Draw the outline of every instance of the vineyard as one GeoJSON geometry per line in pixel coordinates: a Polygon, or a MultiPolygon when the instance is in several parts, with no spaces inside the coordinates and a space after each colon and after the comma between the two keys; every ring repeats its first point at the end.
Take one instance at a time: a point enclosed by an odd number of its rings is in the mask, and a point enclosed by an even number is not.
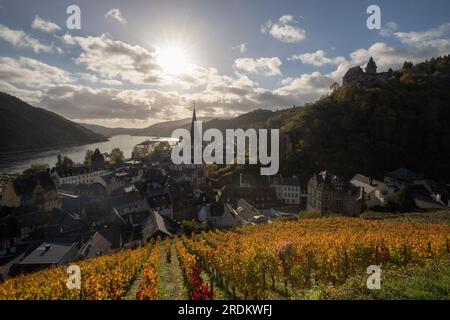
{"type": "Polygon", "coordinates": [[[413,266],[418,269],[432,262],[440,263],[448,261],[450,254],[450,226],[442,224],[421,224],[404,222],[374,221],[345,218],[328,218],[275,223],[239,228],[234,230],[209,232],[162,241],[153,241],[140,248],[76,263],[81,269],[82,280],[80,289],[68,289],[66,285],[67,278],[66,267],[57,267],[10,279],[0,285],[0,299],[121,299],[130,295],[130,287],[139,288],[131,298],[141,300],[176,299],[177,288],[185,288],[185,298],[196,300],[211,299],[292,299],[301,298],[303,293],[314,288],[337,288],[353,277],[363,277],[369,265],[377,265],[386,271],[413,266]],[[174,286],[172,294],[165,286],[174,286]]]}

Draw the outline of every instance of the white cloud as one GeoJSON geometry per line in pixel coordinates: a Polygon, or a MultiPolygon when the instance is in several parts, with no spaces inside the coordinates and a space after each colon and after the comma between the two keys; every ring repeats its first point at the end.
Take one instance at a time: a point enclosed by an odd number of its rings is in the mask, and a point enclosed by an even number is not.
{"type": "Polygon", "coordinates": [[[255,59],[251,58],[244,58],[236,59],[233,66],[235,69],[243,71],[250,73],[263,75],[268,76],[272,76],[281,75],[280,67],[282,64],[281,60],[277,57],[270,58],[259,58],[255,59]]]}
{"type": "Polygon", "coordinates": [[[60,30],[62,29],[56,24],[50,21],[46,21],[41,18],[38,16],[36,16],[32,23],[31,27],[34,29],[47,33],[53,33],[60,30]]]}
{"type": "Polygon", "coordinates": [[[101,83],[112,86],[121,86],[122,84],[122,82],[117,80],[109,79],[103,79],[99,81],[101,82],[101,83]]]}
{"type": "Polygon", "coordinates": [[[76,62],[86,65],[88,70],[96,73],[104,78],[126,81],[136,84],[158,84],[163,80],[160,73],[162,71],[156,61],[156,57],[155,50],[151,51],[139,46],[134,46],[124,42],[114,40],[104,34],[99,37],[90,36],[84,37],[76,37],[67,34],[62,37],[68,45],[78,45],[82,51],[76,62]]]}
{"type": "Polygon", "coordinates": [[[20,57],[16,59],[8,57],[0,57],[0,63],[2,67],[0,70],[0,79],[8,82],[22,85],[31,88],[40,88],[47,87],[52,84],[71,83],[72,79],[69,73],[61,69],[31,58],[24,57],[20,57]]]}
{"type": "Polygon", "coordinates": [[[404,44],[411,46],[420,48],[430,46],[448,45],[449,39],[443,39],[440,37],[448,36],[450,33],[450,23],[447,23],[435,28],[426,31],[418,32],[397,32],[393,34],[404,44]]]}
{"type": "Polygon", "coordinates": [[[398,27],[397,23],[393,22],[389,22],[387,23],[386,23],[385,27],[381,29],[379,33],[380,33],[381,36],[386,37],[392,36],[398,29],[398,27]]]}
{"type": "Polygon", "coordinates": [[[109,35],[103,34],[99,37],[90,36],[84,37],[74,37],[67,34],[63,36],[63,41],[69,45],[78,46],[81,48],[82,52],[76,60],[77,63],[85,65],[88,70],[95,73],[103,78],[140,85],[149,85],[162,86],[177,85],[184,89],[198,86],[206,83],[209,77],[216,72],[213,68],[207,68],[191,64],[190,73],[175,75],[164,72],[159,63],[157,57],[157,50],[153,46],[147,49],[137,45],[132,45],[122,41],[114,40],[109,35]]]}
{"type": "MultiPolygon", "coordinates": [[[[318,66],[327,65],[336,67],[331,73],[312,72],[280,79],[278,87],[271,89],[264,88],[249,78],[244,72],[254,74],[279,75],[281,62],[280,58],[238,59],[234,62],[235,73],[231,75],[223,75],[213,68],[195,66],[191,73],[171,78],[164,74],[155,60],[155,49],[145,48],[114,40],[104,35],[97,37],[76,37],[67,35],[62,38],[68,45],[77,46],[82,50],[76,61],[81,65],[86,66],[87,72],[74,73],[72,77],[68,72],[33,59],[0,57],[0,89],[9,92],[37,105],[54,111],[72,119],[125,126],[144,126],[150,122],[190,117],[192,100],[195,100],[202,115],[215,116],[232,116],[258,108],[280,108],[312,102],[321,96],[330,92],[329,86],[334,82],[340,82],[346,71],[353,66],[366,64],[370,56],[374,57],[380,71],[386,71],[389,67],[400,68],[405,60],[416,62],[435,56],[450,52],[449,40],[444,37],[447,28],[441,27],[422,32],[395,33],[394,37],[408,44],[401,47],[395,47],[382,42],[375,43],[369,47],[356,50],[345,57],[330,57],[322,50],[295,56],[290,59],[318,66]],[[162,87],[161,84],[173,84],[179,82],[192,85],[185,88],[173,87],[162,87]],[[129,82],[139,86],[121,87],[129,82]],[[89,83],[95,83],[95,88],[89,88],[89,83]],[[86,86],[80,84],[81,80],[86,81],[86,86]]],[[[282,19],[285,22],[293,23],[290,17],[282,19]]]]}
{"type": "Polygon", "coordinates": [[[42,92],[39,90],[31,90],[27,89],[19,88],[13,85],[6,81],[0,79],[0,91],[3,92],[7,92],[12,95],[19,97],[26,102],[32,105],[35,105],[39,103],[41,98],[42,98],[42,92]]]}
{"type": "Polygon", "coordinates": [[[297,43],[305,39],[306,39],[306,31],[294,25],[294,24],[298,23],[294,19],[292,15],[284,15],[279,18],[277,22],[273,22],[270,20],[264,25],[260,28],[263,33],[269,33],[273,37],[285,43],[297,43]]]}
{"type": "Polygon", "coordinates": [[[301,61],[301,62],[319,67],[326,65],[338,65],[346,60],[342,57],[331,58],[327,57],[326,53],[322,50],[319,50],[313,53],[307,53],[298,55],[294,55],[288,60],[293,61],[301,61]]]}
{"type": "Polygon", "coordinates": [[[5,41],[10,43],[16,47],[21,48],[30,48],[36,53],[44,52],[49,53],[56,52],[60,52],[60,49],[55,47],[50,46],[40,43],[40,41],[28,35],[22,30],[15,30],[11,29],[4,25],[0,24],[0,38],[5,41]]]}
{"type": "Polygon", "coordinates": [[[284,15],[279,18],[279,22],[283,24],[287,24],[293,22],[294,22],[294,17],[291,15],[284,15]]]}
{"type": "Polygon", "coordinates": [[[82,72],[77,74],[78,79],[92,83],[97,83],[98,81],[98,77],[96,75],[89,73],[82,72]]]}
{"type": "Polygon", "coordinates": [[[105,14],[105,18],[112,18],[112,19],[117,21],[123,24],[126,24],[127,22],[127,21],[123,16],[121,12],[118,8],[115,8],[110,10],[105,14]]]}
{"type": "Polygon", "coordinates": [[[247,43],[242,43],[238,45],[232,47],[232,50],[239,50],[241,54],[242,53],[245,53],[247,50],[247,43]]]}
{"type": "Polygon", "coordinates": [[[295,103],[303,103],[313,101],[322,95],[326,94],[330,91],[330,86],[333,82],[333,78],[329,75],[324,75],[319,72],[314,72],[310,74],[302,74],[297,78],[286,81],[286,85],[274,90],[273,93],[280,96],[289,97],[289,100],[295,103]]]}

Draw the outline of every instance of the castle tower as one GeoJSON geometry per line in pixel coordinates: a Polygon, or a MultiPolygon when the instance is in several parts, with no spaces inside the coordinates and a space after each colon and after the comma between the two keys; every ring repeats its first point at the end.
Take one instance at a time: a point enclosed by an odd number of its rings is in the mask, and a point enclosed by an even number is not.
{"type": "Polygon", "coordinates": [[[376,74],[377,72],[377,66],[372,57],[370,57],[370,59],[366,67],[365,72],[369,74],[376,74]]]}

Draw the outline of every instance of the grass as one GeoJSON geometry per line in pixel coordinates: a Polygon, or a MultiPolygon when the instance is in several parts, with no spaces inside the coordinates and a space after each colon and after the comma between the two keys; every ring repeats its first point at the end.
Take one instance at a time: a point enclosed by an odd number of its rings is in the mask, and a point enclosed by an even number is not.
{"type": "Polygon", "coordinates": [[[185,288],[183,278],[182,271],[180,267],[174,246],[171,243],[171,255],[170,264],[166,260],[166,254],[165,241],[163,241],[161,245],[161,266],[159,272],[158,293],[159,299],[164,300],[184,300],[188,299],[187,289],[185,288]]]}
{"type": "Polygon", "coordinates": [[[430,261],[424,266],[420,266],[414,265],[382,271],[381,278],[381,290],[369,290],[366,286],[367,275],[350,278],[346,283],[335,288],[322,288],[320,295],[320,299],[343,300],[450,300],[450,257],[449,259],[438,261],[430,261]]]}
{"type": "Polygon", "coordinates": [[[369,211],[362,214],[361,217],[362,219],[375,220],[393,220],[405,222],[417,223],[422,224],[426,223],[437,224],[446,224],[450,225],[450,210],[444,210],[440,211],[418,212],[402,213],[380,212],[369,211]]]}

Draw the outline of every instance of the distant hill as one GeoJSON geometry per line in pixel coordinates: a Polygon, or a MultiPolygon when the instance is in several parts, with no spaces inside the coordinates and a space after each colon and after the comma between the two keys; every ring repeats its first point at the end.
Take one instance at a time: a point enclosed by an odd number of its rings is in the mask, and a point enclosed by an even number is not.
{"type": "Polygon", "coordinates": [[[45,149],[53,147],[86,144],[105,140],[104,136],[93,132],[83,127],[56,114],[44,109],[34,107],[23,101],[9,94],[0,92],[0,153],[4,153],[45,149]]]}
{"type": "Polygon", "coordinates": [[[234,129],[238,128],[242,129],[255,128],[261,128],[266,127],[267,122],[276,112],[268,110],[259,109],[240,115],[235,118],[227,119],[214,119],[204,123],[203,126],[204,130],[211,128],[217,128],[223,132],[227,129],[234,129]]]}
{"type": "MultiPolygon", "coordinates": [[[[139,129],[135,128],[112,128],[96,125],[79,123],[84,127],[96,133],[101,134],[107,136],[120,135],[127,134],[135,136],[149,136],[170,137],[172,133],[175,129],[182,128],[190,128],[192,118],[185,118],[185,119],[170,121],[166,121],[154,124],[146,128],[139,129]]],[[[206,122],[210,121],[216,118],[210,117],[200,117],[197,119],[206,122]]]]}
{"type": "Polygon", "coordinates": [[[111,128],[93,124],[79,123],[80,125],[89,130],[98,134],[105,135],[103,136],[110,137],[116,135],[131,135],[135,133],[137,129],[135,128],[111,128]]]}
{"type": "MultiPolygon", "coordinates": [[[[190,128],[191,124],[192,118],[185,118],[185,119],[170,121],[161,122],[150,126],[146,128],[136,130],[133,135],[144,136],[151,136],[170,137],[175,129],[182,128],[190,128]]],[[[199,120],[206,122],[210,121],[214,117],[198,117],[198,121],[199,120]]]]}

